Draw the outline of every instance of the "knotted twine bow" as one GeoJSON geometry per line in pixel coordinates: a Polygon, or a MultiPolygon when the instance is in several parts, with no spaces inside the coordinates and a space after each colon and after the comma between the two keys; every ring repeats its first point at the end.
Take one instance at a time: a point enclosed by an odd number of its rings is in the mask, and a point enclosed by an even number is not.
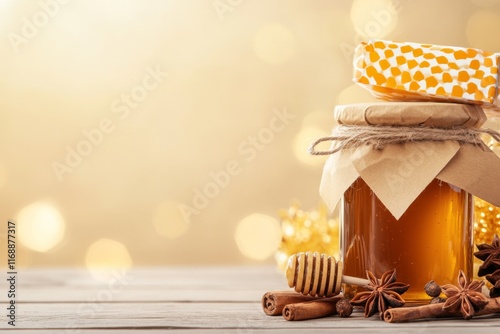
{"type": "Polygon", "coordinates": [[[486,134],[491,136],[495,141],[500,142],[500,132],[490,129],[474,129],[461,127],[453,128],[441,128],[423,127],[415,126],[411,127],[399,126],[369,126],[347,125],[339,125],[333,132],[331,136],[323,137],[315,141],[308,150],[311,155],[331,155],[344,149],[353,148],[357,148],[363,145],[369,145],[376,149],[383,149],[386,145],[413,142],[434,141],[455,141],[461,144],[472,144],[480,147],[484,150],[489,150],[488,146],[481,140],[481,135],[486,134]],[[329,141],[335,142],[339,145],[334,145],[332,149],[324,151],[317,151],[315,148],[319,143],[329,141]]]}

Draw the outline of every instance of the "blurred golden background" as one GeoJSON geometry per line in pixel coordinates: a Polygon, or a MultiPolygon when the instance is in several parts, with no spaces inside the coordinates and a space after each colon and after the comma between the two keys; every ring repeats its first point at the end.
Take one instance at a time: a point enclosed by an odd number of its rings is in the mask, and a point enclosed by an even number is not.
{"type": "MultiPolygon", "coordinates": [[[[280,240],[279,209],[288,207],[292,199],[297,199],[305,209],[315,208],[319,202],[318,189],[324,158],[308,156],[306,148],[315,138],[328,134],[333,126],[332,109],[337,104],[374,101],[370,94],[351,82],[351,55],[356,44],[374,38],[471,47],[500,52],[500,0],[315,0],[309,1],[275,0],[262,1],[250,0],[51,0],[29,1],[0,0],[0,90],[0,178],[2,238],[5,242],[7,219],[15,219],[18,227],[18,264],[23,267],[50,266],[87,266],[91,269],[109,265],[124,267],[148,265],[274,263],[273,256],[280,240]]],[[[498,128],[498,124],[491,120],[489,125],[498,128]]]]}

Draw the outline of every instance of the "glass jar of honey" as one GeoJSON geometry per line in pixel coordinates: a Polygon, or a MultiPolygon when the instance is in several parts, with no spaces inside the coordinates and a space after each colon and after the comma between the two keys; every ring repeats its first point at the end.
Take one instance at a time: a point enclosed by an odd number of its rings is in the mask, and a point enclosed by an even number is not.
{"type": "MultiPolygon", "coordinates": [[[[320,191],[322,197],[332,211],[340,200],[340,259],[343,263],[344,275],[365,278],[367,269],[379,278],[384,272],[396,268],[397,280],[411,286],[403,297],[408,302],[420,302],[431,298],[424,293],[424,285],[432,279],[441,285],[450,283],[455,284],[459,271],[463,270],[468,277],[473,277],[473,195],[496,201],[500,200],[497,188],[500,183],[500,173],[495,172],[500,165],[498,157],[480,142],[480,128],[487,118],[480,107],[450,103],[412,102],[384,103],[338,106],[335,110],[335,117],[339,125],[330,137],[319,139],[311,149],[311,154],[330,154],[324,168],[320,191]],[[334,141],[330,151],[314,152],[314,146],[323,141],[334,141]],[[401,137],[401,140],[392,140],[392,136],[401,137]],[[470,139],[462,141],[461,134],[470,139]]],[[[344,293],[351,298],[360,287],[344,286],[344,293]]]]}
{"type": "MultiPolygon", "coordinates": [[[[455,282],[459,270],[463,270],[468,277],[472,277],[472,254],[473,250],[472,233],[472,218],[473,210],[472,195],[454,186],[439,180],[432,181],[397,221],[362,179],[358,178],[344,194],[340,207],[341,231],[341,250],[345,276],[364,277],[369,269],[379,278],[385,271],[396,268],[398,281],[410,284],[410,288],[403,297],[408,301],[418,301],[429,299],[423,288],[430,279],[442,284],[455,282]]],[[[345,286],[346,295],[356,293],[356,288],[352,286],[345,286]]]]}

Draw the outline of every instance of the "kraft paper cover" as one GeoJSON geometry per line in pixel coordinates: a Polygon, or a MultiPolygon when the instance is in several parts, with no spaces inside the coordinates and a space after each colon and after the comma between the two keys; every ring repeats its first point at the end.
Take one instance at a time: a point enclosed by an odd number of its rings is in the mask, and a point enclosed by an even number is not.
{"type": "Polygon", "coordinates": [[[404,42],[402,43],[378,40],[374,40],[367,43],[362,43],[355,49],[354,64],[354,81],[367,89],[379,99],[391,101],[445,101],[462,103],[477,104],[492,110],[493,117],[500,110],[498,70],[499,66],[499,55],[494,53],[471,48],[455,47],[404,42]]]}
{"type": "Polygon", "coordinates": [[[480,107],[473,105],[450,103],[435,103],[430,102],[423,104],[420,102],[381,102],[375,103],[340,105],[335,108],[334,115],[336,121],[340,124],[363,125],[391,125],[414,126],[419,125],[431,127],[445,127],[464,126],[470,128],[479,128],[486,122],[486,117],[483,111],[480,107]]]}
{"type": "MultiPolygon", "coordinates": [[[[500,158],[490,151],[468,144],[464,145],[451,141],[444,142],[424,142],[387,145],[383,150],[375,150],[368,146],[341,150],[328,158],[324,168],[320,188],[321,196],[332,212],[345,192],[358,177],[362,178],[396,219],[400,218],[407,209],[428,185],[436,178],[460,188],[495,205],[500,206],[500,158]]],[[[411,107],[406,103],[391,103],[392,110],[403,117],[402,125],[408,125],[407,120],[411,119],[420,120],[423,109],[432,109],[432,104],[420,103],[420,108],[411,107]]],[[[365,119],[372,123],[370,112],[380,107],[367,108],[367,104],[336,107],[336,115],[345,125],[346,118],[342,110],[349,110],[358,115],[353,123],[360,119],[359,114],[363,114],[365,119]]],[[[464,110],[461,105],[451,104],[447,108],[452,111],[483,112],[471,106],[466,106],[464,110]]],[[[431,112],[426,124],[432,123],[433,116],[431,112]]],[[[468,119],[464,114],[463,120],[466,124],[468,119]]],[[[477,118],[484,119],[484,115],[477,118]]]]}

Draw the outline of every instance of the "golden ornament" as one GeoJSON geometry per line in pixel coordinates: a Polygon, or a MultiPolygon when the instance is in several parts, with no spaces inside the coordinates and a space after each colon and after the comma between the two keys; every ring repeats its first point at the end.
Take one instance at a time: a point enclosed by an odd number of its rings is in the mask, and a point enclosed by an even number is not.
{"type": "Polygon", "coordinates": [[[475,202],[475,211],[474,234],[474,242],[477,246],[477,244],[489,243],[493,238],[494,234],[500,234],[500,208],[492,205],[476,197],[475,202]]]}
{"type": "Polygon", "coordinates": [[[276,258],[279,268],[284,271],[289,257],[297,253],[310,251],[319,252],[339,258],[339,223],[338,218],[334,218],[328,214],[328,210],[324,203],[319,203],[317,210],[307,211],[302,210],[299,203],[295,201],[291,204],[290,208],[280,210],[279,214],[281,223],[282,240],[280,245],[276,254],[276,258]]]}
{"type": "MultiPolygon", "coordinates": [[[[475,198],[474,211],[474,243],[475,245],[487,243],[491,243],[495,234],[500,234],[500,207],[497,207],[479,198],[475,198]]],[[[492,139],[487,141],[487,145],[498,155],[500,155],[500,144],[492,139]]],[[[482,262],[476,259],[474,261],[474,273],[477,273],[478,268],[481,263],[482,262]]]]}
{"type": "MultiPolygon", "coordinates": [[[[490,243],[495,234],[500,234],[500,207],[496,207],[476,197],[475,202],[474,236],[474,243],[477,244],[490,243]]],[[[487,142],[487,144],[495,153],[500,154],[500,144],[492,139],[487,142]]]]}

